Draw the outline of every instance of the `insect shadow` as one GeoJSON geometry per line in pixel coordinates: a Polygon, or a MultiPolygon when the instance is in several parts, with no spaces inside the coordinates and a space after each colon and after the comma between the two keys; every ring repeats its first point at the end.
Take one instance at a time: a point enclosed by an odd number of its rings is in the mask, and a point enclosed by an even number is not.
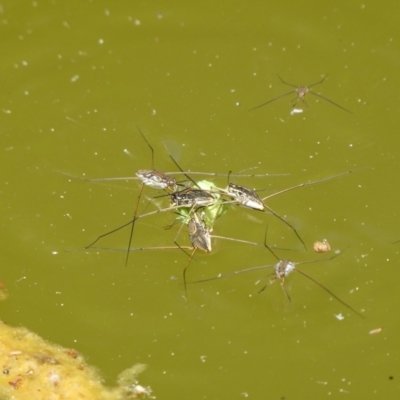
{"type": "Polygon", "coordinates": [[[309,107],[305,100],[305,96],[309,93],[314,95],[326,101],[347,112],[352,113],[351,111],[345,108],[337,103],[318,93],[312,90],[311,88],[323,83],[326,79],[329,76],[327,75],[317,82],[307,86],[297,86],[293,84],[289,83],[285,81],[278,75],[278,79],[279,78],[283,84],[293,87],[295,89],[283,94],[269,100],[248,110],[250,111],[255,110],[271,103],[282,98],[294,93],[297,95],[292,101],[293,104],[292,107],[295,107],[297,103],[301,101],[308,109],[309,107]]]}

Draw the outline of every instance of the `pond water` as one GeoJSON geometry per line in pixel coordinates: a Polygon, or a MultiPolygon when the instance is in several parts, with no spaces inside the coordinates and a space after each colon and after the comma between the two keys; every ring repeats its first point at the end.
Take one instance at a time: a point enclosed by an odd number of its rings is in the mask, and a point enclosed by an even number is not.
{"type": "MultiPolygon", "coordinates": [[[[299,3],[230,1],[229,5],[207,1],[197,4],[180,1],[133,2],[83,1],[7,1],[0,8],[2,54],[1,113],[2,136],[1,229],[2,281],[10,296],[2,305],[2,319],[8,324],[25,326],[49,340],[77,350],[102,371],[107,383],[112,384],[119,372],[137,362],[150,365],[140,382],[151,386],[157,398],[225,399],[256,398],[280,399],[390,397],[399,392],[398,332],[398,262],[400,233],[397,208],[400,194],[395,185],[399,166],[398,107],[400,19],[396,2],[388,2],[384,8],[373,2],[317,2],[299,3]],[[268,199],[268,206],[294,226],[307,246],[306,251],[292,230],[273,215],[233,206],[215,224],[213,234],[263,243],[267,226],[269,244],[279,247],[278,256],[300,262],[331,257],[312,252],[313,241],[328,238],[332,248],[343,253],[329,261],[298,267],[366,317],[362,319],[314,283],[295,272],[284,281],[290,303],[277,282],[259,295],[256,281],[271,272],[266,270],[190,285],[186,299],[181,275],[189,256],[177,250],[132,252],[125,268],[125,252],[85,249],[96,237],[132,219],[140,186],[137,180],[89,182],[64,175],[58,171],[84,178],[134,177],[137,170],[152,167],[151,152],[137,130],[139,126],[154,149],[154,166],[161,171],[178,171],[165,149],[165,144],[184,170],[232,173],[231,181],[258,189],[262,198],[285,188],[353,171],[330,181],[299,188],[268,199]],[[305,111],[291,115],[293,93],[253,111],[247,110],[293,89],[278,78],[298,86],[316,83],[328,74],[327,80],[311,89],[352,112],[350,113],[311,93],[295,107],[305,111]],[[271,174],[265,177],[239,178],[234,174],[247,169],[244,173],[271,174]]],[[[249,267],[274,264],[275,258],[264,248],[214,238],[211,254],[197,251],[186,273],[190,282],[249,267]]],[[[132,246],[172,246],[175,236],[181,245],[189,245],[186,228],[163,229],[174,221],[174,213],[163,213],[137,221],[132,246]]],[[[127,249],[129,228],[99,240],[99,247],[127,249]]],[[[145,209],[148,197],[163,194],[145,187],[139,213],[145,209]]],[[[226,186],[227,177],[207,177],[220,187],[226,186]]],[[[158,197],[158,204],[167,205],[170,200],[158,197]]]]}

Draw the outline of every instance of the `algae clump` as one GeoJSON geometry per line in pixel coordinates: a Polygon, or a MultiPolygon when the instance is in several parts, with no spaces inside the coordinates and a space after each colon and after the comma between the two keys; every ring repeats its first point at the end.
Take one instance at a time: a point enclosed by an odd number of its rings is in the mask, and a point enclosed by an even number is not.
{"type": "Polygon", "coordinates": [[[147,367],[141,364],[136,365],[121,373],[118,379],[118,386],[111,388],[104,386],[98,371],[84,361],[83,357],[74,350],[64,348],[46,341],[34,333],[23,327],[13,328],[0,321],[0,360],[2,368],[0,375],[0,400],[7,400],[11,399],[20,400],[55,400],[72,399],[77,400],[81,399],[92,400],[124,400],[140,398],[151,396],[151,388],[146,388],[138,384],[137,375],[147,367]]]}

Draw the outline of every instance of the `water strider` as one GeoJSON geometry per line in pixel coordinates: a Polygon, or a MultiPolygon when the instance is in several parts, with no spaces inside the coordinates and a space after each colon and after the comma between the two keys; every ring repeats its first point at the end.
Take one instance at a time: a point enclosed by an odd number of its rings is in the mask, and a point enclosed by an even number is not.
{"type": "Polygon", "coordinates": [[[149,186],[156,189],[164,189],[173,192],[177,190],[177,183],[175,178],[171,177],[167,174],[157,170],[154,167],[154,150],[145,136],[138,126],[137,128],[140,134],[147,144],[151,151],[152,169],[150,170],[137,170],[136,174],[145,186],[149,186]]]}
{"type": "Polygon", "coordinates": [[[217,188],[218,192],[226,195],[230,197],[232,201],[231,204],[237,203],[246,207],[258,210],[264,210],[264,205],[262,201],[258,195],[255,191],[245,186],[240,185],[230,182],[230,178],[232,171],[229,171],[228,176],[228,183],[226,189],[217,188]]]}
{"type": "MultiPolygon", "coordinates": [[[[137,128],[139,132],[147,144],[151,151],[152,169],[150,170],[137,170],[136,175],[141,179],[142,183],[140,187],[133,216],[129,238],[128,244],[128,248],[130,248],[132,241],[135,223],[140,200],[144,186],[148,186],[155,189],[160,189],[165,190],[170,193],[176,192],[178,186],[177,185],[176,179],[154,168],[154,150],[145,136],[138,126],[137,128]]],[[[129,256],[130,252],[127,252],[125,262],[125,266],[129,265],[128,264],[129,256]]]]}
{"type": "MultiPolygon", "coordinates": [[[[191,207],[195,211],[195,207],[212,205],[216,200],[215,196],[199,187],[198,189],[186,188],[180,191],[177,191],[178,185],[175,178],[173,178],[166,174],[154,169],[154,150],[138,126],[138,129],[143,138],[151,150],[152,158],[152,170],[139,170],[136,174],[142,181],[142,183],[137,200],[135,209],[131,223],[131,227],[128,244],[128,249],[131,247],[131,246],[138,208],[143,188],[145,185],[153,188],[166,190],[169,194],[172,201],[171,208],[182,206],[191,207]]],[[[182,173],[183,174],[198,187],[198,184],[183,171],[176,161],[168,151],[169,154],[172,160],[182,173]]],[[[130,254],[129,250],[126,255],[125,266],[127,266],[130,254]]]]}
{"type": "Polygon", "coordinates": [[[186,272],[194,256],[195,252],[199,249],[205,252],[211,252],[212,248],[211,239],[210,233],[212,232],[212,227],[207,227],[203,214],[201,219],[196,211],[191,218],[188,223],[188,229],[189,237],[193,247],[193,250],[185,267],[183,270],[183,280],[185,291],[185,295],[187,298],[186,272]]]}
{"type": "MultiPolygon", "coordinates": [[[[217,211],[211,225],[207,225],[204,211],[200,216],[198,212],[194,212],[187,224],[189,237],[192,247],[192,252],[189,256],[189,258],[183,270],[183,282],[186,298],[187,296],[187,289],[186,272],[197,250],[199,249],[207,253],[212,252],[212,239],[220,239],[259,246],[260,244],[245,240],[221,236],[211,235],[216,218],[220,215],[217,211]]],[[[179,248],[183,249],[184,248],[175,242],[179,248]]]]}
{"type": "MultiPolygon", "coordinates": [[[[275,264],[252,267],[234,271],[223,275],[219,275],[215,277],[203,279],[198,281],[188,282],[188,284],[198,283],[221,279],[249,272],[273,268],[275,273],[267,275],[270,277],[267,282],[258,292],[259,293],[263,292],[266,288],[278,280],[280,281],[281,287],[290,302],[291,298],[284,285],[286,277],[292,272],[296,271],[300,274],[316,284],[328,293],[339,302],[346,307],[359,316],[365,319],[365,316],[360,313],[333,293],[333,292],[324,285],[309,275],[297,268],[298,265],[310,264],[320,262],[327,262],[337,257],[342,253],[337,252],[332,256],[328,258],[311,260],[299,262],[294,262],[290,260],[281,260],[272,249],[271,247],[267,245],[265,240],[264,245],[277,260],[275,264]]],[[[255,283],[259,283],[263,278],[255,283]]]]}
{"type": "MultiPolygon", "coordinates": [[[[182,191],[185,195],[181,197],[181,194],[175,203],[168,207],[155,210],[144,214],[138,215],[133,219],[122,225],[106,233],[99,236],[96,240],[85,248],[90,248],[102,238],[131,225],[139,219],[165,212],[178,210],[183,211],[187,210],[185,218],[186,218],[185,225],[190,220],[192,213],[196,208],[202,207],[212,220],[226,211],[226,206],[233,202],[217,196],[228,193],[225,189],[220,189],[210,182],[206,181],[201,181],[196,183],[201,186],[200,189],[187,188],[182,191]],[[214,204],[210,194],[216,198],[214,204]],[[200,192],[192,192],[198,190],[205,190],[200,192]],[[204,207],[205,203],[209,206],[204,207]]],[[[271,213],[289,227],[293,231],[305,248],[307,248],[303,240],[297,231],[292,225],[265,203],[268,200],[276,196],[296,189],[321,183],[341,177],[352,173],[355,170],[350,170],[343,173],[311,182],[302,183],[279,191],[261,199],[264,207],[262,211],[271,213]]],[[[242,197],[244,194],[250,198],[260,197],[253,191],[243,186],[235,185],[235,188],[242,197]]],[[[260,208],[253,207],[253,209],[261,211],[260,208]]],[[[246,206],[245,202],[239,204],[246,206]]],[[[238,198],[237,193],[234,197],[238,198]]]]}
{"type": "Polygon", "coordinates": [[[232,183],[229,183],[227,189],[226,189],[229,196],[240,204],[246,207],[262,211],[265,207],[261,199],[255,191],[245,186],[240,185],[232,183]]]}
{"type": "MultiPolygon", "coordinates": [[[[210,193],[200,188],[198,189],[187,188],[177,192],[178,185],[176,179],[163,172],[159,171],[154,168],[154,149],[138,126],[139,132],[149,147],[151,152],[152,166],[152,170],[138,170],[136,173],[137,177],[142,181],[134,210],[133,217],[129,222],[106,233],[101,235],[94,241],[84,248],[90,248],[102,238],[110,234],[114,233],[127,226],[131,227],[129,236],[128,249],[131,247],[136,219],[140,219],[137,215],[139,205],[144,186],[148,186],[155,189],[161,189],[167,191],[171,197],[172,202],[171,206],[164,210],[159,210],[145,214],[139,217],[151,215],[163,211],[167,211],[183,207],[192,207],[193,209],[197,206],[206,206],[216,202],[216,197],[210,193]]],[[[185,176],[189,179],[197,186],[197,185],[179,166],[171,155],[171,158],[185,176]]],[[[127,251],[125,262],[125,267],[128,264],[130,252],[127,251]]]]}
{"type": "MultiPolygon", "coordinates": [[[[214,185],[210,183],[208,191],[202,187],[200,183],[194,181],[189,175],[185,173],[181,167],[166,147],[171,159],[182,173],[193,183],[194,187],[187,187],[183,190],[174,192],[170,195],[172,203],[171,207],[183,206],[190,207],[190,210],[186,212],[186,215],[180,215],[182,222],[186,223],[188,228],[189,238],[193,246],[193,250],[183,271],[183,279],[185,290],[185,296],[187,296],[186,281],[186,271],[192,260],[197,249],[209,252],[212,250],[211,239],[210,233],[217,217],[220,216],[221,203],[219,203],[220,194],[214,189],[214,185]],[[211,227],[207,226],[205,220],[205,212],[202,212],[201,219],[198,214],[198,210],[205,209],[211,206],[213,209],[216,205],[217,210],[214,214],[213,223],[211,227]]],[[[173,242],[180,248],[182,248],[176,241],[181,229],[180,228],[173,242]]]]}
{"type": "Polygon", "coordinates": [[[170,195],[172,202],[171,207],[177,206],[196,207],[194,206],[202,207],[206,207],[215,203],[217,198],[212,192],[200,188],[196,189],[188,187],[180,191],[175,192],[170,195]]]}
{"type": "MultiPolygon", "coordinates": [[[[168,208],[172,209],[181,206],[187,208],[186,215],[181,214],[180,219],[188,225],[190,239],[194,244],[192,238],[198,237],[202,234],[206,234],[206,226],[204,222],[200,222],[197,212],[200,208],[205,209],[210,206],[214,206],[218,202],[220,195],[216,192],[202,187],[201,183],[193,180],[181,167],[172,155],[166,145],[165,146],[167,151],[171,159],[182,173],[193,185],[193,187],[187,187],[182,190],[174,192],[170,194],[171,202],[171,206],[168,208]]],[[[177,241],[177,237],[181,231],[179,230],[174,240],[175,244],[180,247],[177,241]]],[[[197,245],[193,245],[195,249],[191,257],[192,258],[197,247],[197,245]]],[[[211,241],[210,243],[210,252],[211,250],[211,241]]],[[[199,247],[203,249],[204,245],[199,247]]],[[[182,212],[183,214],[183,210],[178,210],[182,212]]]]}
{"type": "Polygon", "coordinates": [[[337,103],[314,91],[311,88],[318,85],[323,83],[326,79],[328,75],[324,77],[319,81],[308,86],[297,86],[293,84],[289,83],[285,81],[278,75],[279,79],[286,85],[293,87],[295,89],[267,101],[257,106],[250,109],[249,111],[255,110],[284,97],[294,93],[296,94],[296,98],[292,100],[294,108],[299,101],[305,104],[308,109],[308,105],[305,100],[305,96],[310,93],[328,102],[349,113],[353,113],[351,111],[338,104],[337,103]]]}
{"type": "Polygon", "coordinates": [[[268,196],[261,198],[255,191],[243,186],[229,183],[227,189],[218,189],[222,193],[227,194],[241,205],[252,209],[264,212],[269,212],[289,227],[295,234],[306,250],[308,250],[303,240],[293,225],[292,225],[285,219],[266,204],[266,201],[274,197],[287,192],[304,187],[314,185],[335,179],[345,175],[351,174],[354,170],[350,170],[333,176],[314,181],[298,184],[274,193],[268,196]]]}
{"type": "MultiPolygon", "coordinates": [[[[137,127],[140,134],[148,146],[151,152],[152,170],[138,170],[136,173],[137,177],[142,181],[136,203],[132,219],[127,223],[108,232],[97,237],[96,240],[84,248],[90,248],[102,238],[116,232],[125,227],[131,226],[128,244],[128,249],[130,248],[132,241],[135,223],[137,219],[137,213],[143,189],[146,186],[156,189],[164,190],[171,194],[177,190],[178,186],[176,179],[167,174],[155,169],[154,164],[154,150],[153,148],[139,127],[137,127]]],[[[127,267],[130,252],[128,251],[126,255],[125,264],[127,267]]]]}
{"type": "MultiPolygon", "coordinates": [[[[292,229],[295,234],[306,249],[306,245],[294,227],[282,217],[274,211],[269,207],[265,205],[264,200],[284,192],[300,187],[299,185],[284,190],[276,193],[263,199],[261,199],[257,193],[253,190],[245,186],[240,185],[232,183],[228,181],[228,185],[226,189],[217,189],[222,193],[227,194],[233,200],[225,202],[228,204],[237,202],[240,205],[249,208],[260,211],[265,211],[265,208],[271,213],[292,229]]],[[[229,171],[228,180],[230,175],[231,171],[229,171]]]]}

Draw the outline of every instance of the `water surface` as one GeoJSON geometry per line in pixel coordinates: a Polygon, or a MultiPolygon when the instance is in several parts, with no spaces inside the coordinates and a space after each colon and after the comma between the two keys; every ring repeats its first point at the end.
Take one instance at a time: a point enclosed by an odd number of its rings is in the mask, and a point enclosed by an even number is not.
{"type": "MultiPolygon", "coordinates": [[[[372,2],[293,4],[233,1],[227,6],[212,3],[156,2],[21,2],[4,1],[1,8],[2,52],[2,202],[2,280],[11,295],[2,307],[2,319],[9,324],[26,326],[49,340],[77,349],[101,370],[110,385],[120,371],[137,362],[150,365],[140,382],[150,385],[158,398],[287,398],[350,398],[391,397],[398,392],[397,330],[397,262],[400,234],[397,222],[398,110],[399,18],[395,2],[382,8],[372,2]],[[99,235],[124,223],[132,216],[139,187],[138,181],[91,183],[61,175],[57,170],[83,177],[133,176],[136,170],[151,167],[150,151],[136,130],[139,125],[155,149],[155,166],[162,171],[177,171],[162,143],[166,140],[182,167],[193,171],[234,172],[257,166],[256,172],[287,175],[245,179],[237,182],[260,190],[263,197],[290,186],[353,170],[352,174],[316,186],[299,189],[270,199],[268,205],[294,225],[310,250],[305,251],[291,230],[275,217],[236,207],[215,223],[214,234],[262,242],[267,224],[269,243],[294,251],[281,251],[278,255],[300,261],[326,257],[312,253],[312,242],[325,238],[344,253],[331,261],[302,267],[366,317],[360,318],[300,274],[293,274],[284,282],[293,302],[289,302],[277,283],[258,296],[256,282],[266,271],[190,286],[185,300],[181,274],[188,257],[180,251],[134,253],[125,269],[123,252],[81,250],[99,235]],[[291,95],[252,112],[247,110],[289,90],[276,75],[296,85],[308,85],[330,74],[315,90],[353,112],[350,114],[312,95],[306,97],[309,109],[291,116],[291,95]],[[381,334],[369,335],[375,328],[383,328],[381,334]]],[[[212,254],[197,253],[187,272],[188,280],[196,280],[243,268],[274,263],[274,258],[263,248],[216,240],[212,254]]],[[[137,222],[133,246],[171,245],[178,229],[164,230],[175,215],[166,213],[137,222]]],[[[128,230],[102,240],[103,247],[127,247],[128,230]]],[[[224,177],[213,180],[220,186],[227,185],[224,177]]],[[[188,244],[184,229],[178,241],[188,244]]]]}

